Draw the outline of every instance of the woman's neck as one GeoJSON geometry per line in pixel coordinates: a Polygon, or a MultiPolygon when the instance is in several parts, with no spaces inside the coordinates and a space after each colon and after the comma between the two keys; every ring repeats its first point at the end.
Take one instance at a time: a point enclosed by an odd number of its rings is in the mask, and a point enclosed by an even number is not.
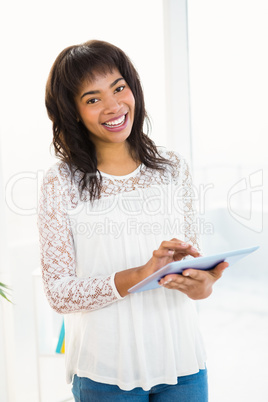
{"type": "Polygon", "coordinates": [[[139,161],[135,161],[131,155],[128,144],[126,143],[114,144],[107,144],[107,146],[102,147],[101,150],[97,150],[98,168],[101,172],[113,175],[117,175],[119,176],[126,175],[134,171],[138,167],[140,163],[139,161]]]}

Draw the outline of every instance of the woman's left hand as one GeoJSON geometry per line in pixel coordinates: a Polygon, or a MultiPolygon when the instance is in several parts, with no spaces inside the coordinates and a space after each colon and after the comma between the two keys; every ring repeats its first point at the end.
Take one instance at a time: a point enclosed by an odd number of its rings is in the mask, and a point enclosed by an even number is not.
{"type": "Polygon", "coordinates": [[[227,262],[223,262],[218,264],[214,269],[207,271],[192,269],[188,269],[184,270],[182,274],[171,274],[167,275],[160,280],[159,284],[169,289],[173,289],[178,290],[184,293],[189,297],[194,300],[198,300],[206,298],[212,293],[212,289],[213,285],[222,275],[223,271],[227,268],[229,264],[227,262]]]}

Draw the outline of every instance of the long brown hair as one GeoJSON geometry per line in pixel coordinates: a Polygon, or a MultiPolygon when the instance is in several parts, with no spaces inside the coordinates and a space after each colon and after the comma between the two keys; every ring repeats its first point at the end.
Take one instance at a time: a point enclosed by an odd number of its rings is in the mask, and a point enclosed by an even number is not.
{"type": "Polygon", "coordinates": [[[164,170],[166,165],[171,165],[171,162],[162,157],[158,152],[154,142],[144,132],[144,125],[146,125],[148,134],[150,126],[150,122],[145,109],[144,97],[138,73],[127,55],[119,48],[107,42],[95,40],[91,40],[80,45],[76,45],[65,48],[56,58],[49,75],[46,88],[45,102],[48,114],[53,124],[53,144],[56,156],[68,164],[73,175],[77,170],[81,172],[80,195],[84,190],[88,190],[92,201],[100,196],[102,177],[98,175],[96,149],[90,138],[88,130],[81,121],[78,121],[74,98],[77,94],[83,81],[87,79],[94,80],[94,74],[111,72],[116,68],[120,72],[132,91],[135,99],[135,111],[134,120],[131,132],[127,139],[133,159],[139,161],[149,168],[164,170]]]}

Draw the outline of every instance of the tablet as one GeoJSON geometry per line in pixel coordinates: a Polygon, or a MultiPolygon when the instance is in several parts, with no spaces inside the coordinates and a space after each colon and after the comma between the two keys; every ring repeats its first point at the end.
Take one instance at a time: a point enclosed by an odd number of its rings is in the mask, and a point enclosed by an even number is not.
{"type": "Polygon", "coordinates": [[[169,274],[181,274],[184,270],[188,268],[200,270],[208,270],[212,269],[220,263],[225,261],[229,263],[229,267],[230,266],[242,258],[257,250],[260,246],[255,246],[250,248],[240,249],[213,255],[209,256],[187,259],[170,263],[163,267],[128,290],[129,293],[132,293],[159,288],[161,288],[158,282],[159,282],[161,278],[169,274]]]}

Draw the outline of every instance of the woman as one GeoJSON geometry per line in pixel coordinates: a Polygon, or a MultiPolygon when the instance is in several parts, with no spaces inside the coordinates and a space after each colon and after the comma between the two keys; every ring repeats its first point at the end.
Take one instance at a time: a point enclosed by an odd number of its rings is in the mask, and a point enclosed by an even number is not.
{"type": "Polygon", "coordinates": [[[181,275],[169,275],[161,279],[159,289],[131,294],[127,290],[171,261],[200,256],[193,209],[191,179],[187,163],[180,155],[157,147],[143,131],[144,123],[148,122],[140,80],[131,62],[122,50],[106,42],[94,40],[80,45],[68,47],[61,52],[51,69],[46,88],[46,107],[53,124],[53,142],[55,150],[61,161],[52,167],[45,176],[40,203],[39,223],[43,280],[48,301],[53,309],[65,315],[67,382],[73,381],[73,393],[76,401],[173,401],[202,402],[207,400],[207,381],[204,350],[192,299],[201,299],[210,295],[213,285],[228,264],[222,263],[209,272],[188,269],[181,275]]]}

